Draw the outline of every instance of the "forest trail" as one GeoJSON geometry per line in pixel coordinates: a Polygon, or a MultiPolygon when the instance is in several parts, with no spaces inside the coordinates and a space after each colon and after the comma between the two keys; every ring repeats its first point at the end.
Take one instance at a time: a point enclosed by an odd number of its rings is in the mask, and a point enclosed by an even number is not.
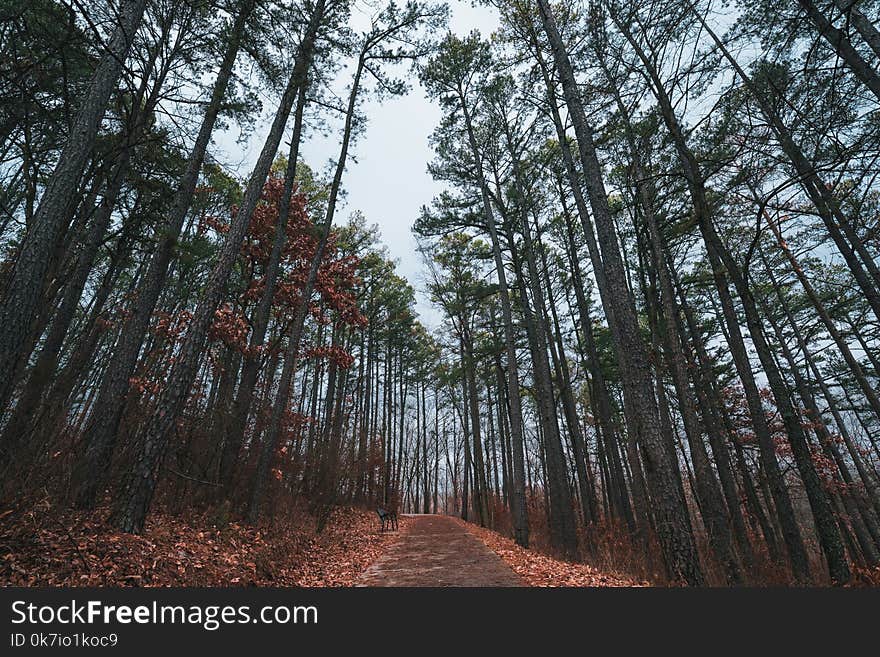
{"type": "Polygon", "coordinates": [[[496,554],[452,518],[438,515],[412,515],[399,540],[381,557],[368,568],[358,580],[356,586],[377,587],[407,586],[416,587],[517,587],[525,585],[518,575],[496,554]]]}

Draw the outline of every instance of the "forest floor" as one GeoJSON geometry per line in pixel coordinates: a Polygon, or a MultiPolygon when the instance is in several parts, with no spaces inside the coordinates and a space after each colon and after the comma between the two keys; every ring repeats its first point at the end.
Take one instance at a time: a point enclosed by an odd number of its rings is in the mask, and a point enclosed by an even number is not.
{"type": "Polygon", "coordinates": [[[358,586],[375,587],[413,586],[452,587],[515,587],[527,585],[496,553],[490,550],[479,538],[469,532],[463,524],[448,516],[432,515],[407,516],[408,524],[403,528],[401,538],[387,550],[383,556],[373,563],[357,582],[358,586]]]}
{"type": "Polygon", "coordinates": [[[587,564],[563,561],[530,549],[525,549],[518,545],[511,539],[491,530],[454,518],[454,521],[472,535],[478,538],[524,581],[526,586],[537,587],[637,587],[648,586],[648,582],[640,582],[622,575],[603,572],[587,564]]]}
{"type": "MultiPolygon", "coordinates": [[[[90,514],[39,507],[22,515],[0,512],[0,586],[87,586],[108,587],[131,586],[203,586],[350,587],[361,573],[399,538],[396,532],[380,532],[375,513],[350,509],[336,510],[323,531],[317,534],[313,519],[301,513],[299,523],[283,525],[275,523],[272,529],[252,527],[234,522],[216,524],[208,517],[185,519],[160,512],[152,513],[142,536],[117,532],[106,522],[106,509],[90,514]]],[[[399,527],[404,530],[408,520],[402,519],[399,527]]]]}
{"type": "Polygon", "coordinates": [[[142,536],[116,532],[107,521],[107,509],[86,513],[54,508],[45,503],[23,513],[0,510],[0,586],[80,586],[103,587],[138,586],[265,586],[288,587],[404,586],[631,586],[639,583],[597,571],[588,565],[563,562],[521,547],[498,533],[446,516],[401,516],[399,531],[380,532],[375,513],[352,509],[337,509],[322,532],[316,532],[313,519],[303,513],[295,514],[299,521],[259,528],[233,522],[220,523],[209,515],[183,518],[161,512],[153,513],[142,536]]]}
{"type": "Polygon", "coordinates": [[[403,517],[407,521],[400,540],[389,547],[383,556],[373,563],[358,581],[359,586],[476,586],[601,587],[639,586],[638,582],[600,572],[588,565],[564,562],[531,550],[524,549],[502,535],[450,516],[417,515],[403,517]]]}

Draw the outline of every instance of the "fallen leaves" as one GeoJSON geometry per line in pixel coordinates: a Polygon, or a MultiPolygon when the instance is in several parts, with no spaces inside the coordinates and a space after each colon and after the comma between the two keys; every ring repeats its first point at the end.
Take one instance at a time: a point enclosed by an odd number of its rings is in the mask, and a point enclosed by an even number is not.
{"type": "Polygon", "coordinates": [[[530,586],[541,587],[630,587],[647,586],[647,583],[627,579],[623,577],[601,572],[588,565],[561,561],[534,551],[523,548],[510,539],[490,530],[456,519],[469,532],[478,538],[493,551],[530,586]]]}
{"type": "MultiPolygon", "coordinates": [[[[0,523],[0,586],[72,586],[109,587],[226,586],[351,587],[358,578],[399,536],[398,532],[380,533],[373,513],[352,509],[337,509],[321,534],[314,531],[314,520],[303,513],[294,514],[295,520],[260,529],[236,523],[215,526],[205,517],[181,518],[158,511],[152,514],[142,535],[119,533],[106,521],[106,510],[85,513],[38,507],[24,514],[0,513],[4,523],[0,523]]],[[[529,585],[541,587],[626,587],[646,584],[599,571],[589,565],[564,562],[522,547],[500,534],[456,519],[465,529],[489,547],[529,585]]],[[[402,516],[401,529],[410,521],[402,516]]]]}
{"type": "Polygon", "coordinates": [[[234,522],[218,528],[202,518],[184,519],[157,512],[152,514],[142,536],[116,532],[106,521],[106,511],[89,513],[35,509],[0,528],[0,584],[7,586],[80,586],[103,587],[148,586],[237,586],[340,587],[351,586],[360,574],[396,539],[397,533],[380,533],[372,513],[351,509],[337,509],[321,534],[314,532],[314,521],[306,516],[284,526],[261,530],[234,522]]]}

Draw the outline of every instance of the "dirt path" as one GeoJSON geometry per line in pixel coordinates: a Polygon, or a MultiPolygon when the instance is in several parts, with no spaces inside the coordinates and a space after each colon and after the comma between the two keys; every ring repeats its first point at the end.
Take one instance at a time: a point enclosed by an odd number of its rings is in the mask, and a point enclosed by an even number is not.
{"type": "Polygon", "coordinates": [[[405,586],[418,587],[516,587],[525,585],[519,576],[477,538],[468,532],[451,518],[435,515],[412,515],[399,540],[381,557],[368,568],[358,580],[356,586],[379,587],[405,586]]]}

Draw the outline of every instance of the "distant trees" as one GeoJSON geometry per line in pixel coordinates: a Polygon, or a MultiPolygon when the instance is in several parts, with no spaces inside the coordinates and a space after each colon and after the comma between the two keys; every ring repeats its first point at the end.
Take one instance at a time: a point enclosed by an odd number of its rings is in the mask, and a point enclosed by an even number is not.
{"type": "MultiPolygon", "coordinates": [[[[474,108],[470,103],[479,101],[484,82],[481,78],[491,64],[489,50],[476,34],[465,40],[448,37],[442,47],[441,52],[421,73],[421,78],[430,93],[440,97],[445,106],[452,111],[442,129],[455,130],[457,122],[462,122],[467,141],[464,152],[470,151],[470,160],[475,168],[476,178],[474,182],[479,193],[485,228],[490,236],[498,281],[502,309],[507,357],[507,382],[510,404],[510,419],[513,449],[514,479],[512,483],[511,506],[513,514],[516,539],[522,546],[528,546],[529,529],[525,506],[523,467],[523,423],[510,293],[501,252],[501,244],[489,188],[489,180],[483,171],[482,159],[473,121],[474,108]]],[[[453,157],[461,157],[461,145],[454,144],[442,144],[443,152],[449,151],[453,157]]],[[[428,215],[424,215],[422,224],[417,224],[416,231],[424,234],[431,230],[428,215]]],[[[458,171],[454,170],[439,176],[461,178],[458,171]]]]}

